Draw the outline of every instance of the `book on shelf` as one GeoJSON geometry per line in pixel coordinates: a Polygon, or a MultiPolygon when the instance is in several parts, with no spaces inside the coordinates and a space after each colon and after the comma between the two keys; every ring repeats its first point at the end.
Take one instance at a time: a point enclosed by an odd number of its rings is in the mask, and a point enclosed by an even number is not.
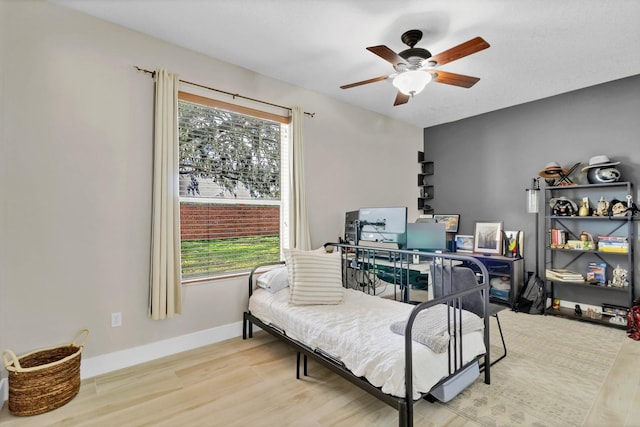
{"type": "Polygon", "coordinates": [[[629,249],[628,245],[600,245],[599,247],[599,251],[604,252],[624,253],[628,253],[629,249]]]}
{"type": "Polygon", "coordinates": [[[550,268],[546,269],[546,278],[550,280],[569,281],[585,281],[584,277],[581,273],[566,269],[559,269],[550,268]]]}
{"type": "Polygon", "coordinates": [[[601,283],[606,283],[606,263],[600,262],[589,262],[587,268],[587,279],[589,280],[594,279],[601,283]]]}
{"type": "Polygon", "coordinates": [[[629,239],[625,236],[597,236],[598,241],[601,242],[610,242],[627,243],[629,239]]]}
{"type": "Polygon", "coordinates": [[[627,237],[621,236],[598,236],[598,250],[604,252],[628,253],[629,249],[629,243],[627,237]]]}
{"type": "Polygon", "coordinates": [[[550,242],[552,247],[557,247],[562,246],[566,243],[567,239],[567,234],[565,230],[557,229],[553,228],[551,229],[550,230],[550,242]]]}

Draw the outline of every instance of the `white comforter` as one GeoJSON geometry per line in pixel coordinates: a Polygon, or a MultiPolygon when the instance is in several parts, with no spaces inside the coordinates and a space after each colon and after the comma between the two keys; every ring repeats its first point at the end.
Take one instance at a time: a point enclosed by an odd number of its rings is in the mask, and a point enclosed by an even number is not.
{"type": "MultiPolygon", "coordinates": [[[[333,305],[295,306],[288,303],[288,288],[272,294],[262,289],[256,289],[249,301],[249,311],[267,324],[272,324],[285,331],[288,336],[314,349],[319,348],[342,361],[354,375],[366,377],[369,382],[378,387],[385,393],[400,397],[405,397],[404,372],[404,337],[390,331],[390,325],[394,322],[406,320],[414,306],[370,295],[355,290],[345,289],[343,304],[333,305]]],[[[413,399],[419,399],[419,393],[428,392],[435,384],[448,375],[447,353],[434,353],[425,346],[414,342],[413,349],[414,379],[413,399]]],[[[463,357],[465,363],[485,352],[482,330],[464,334],[463,357]]]]}

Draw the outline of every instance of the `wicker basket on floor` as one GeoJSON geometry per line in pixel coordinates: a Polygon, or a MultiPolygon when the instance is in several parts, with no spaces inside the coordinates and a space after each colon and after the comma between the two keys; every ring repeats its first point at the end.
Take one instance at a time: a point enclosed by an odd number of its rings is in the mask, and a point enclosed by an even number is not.
{"type": "Polygon", "coordinates": [[[82,349],[89,333],[88,329],[82,329],[76,336],[70,344],[35,351],[18,357],[10,350],[3,351],[2,356],[6,368],[8,372],[9,392],[8,409],[13,415],[22,416],[28,416],[35,415],[50,411],[66,404],[77,395],[80,385],[80,366],[82,349]],[[77,341],[82,338],[82,342],[78,344],[77,341]]]}

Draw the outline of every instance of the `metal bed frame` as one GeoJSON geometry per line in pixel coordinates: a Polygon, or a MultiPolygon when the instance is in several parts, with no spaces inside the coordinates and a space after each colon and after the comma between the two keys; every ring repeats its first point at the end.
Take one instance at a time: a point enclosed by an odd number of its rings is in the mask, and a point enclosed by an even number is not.
{"type": "MultiPolygon", "coordinates": [[[[253,336],[253,324],[294,347],[298,351],[296,377],[299,378],[300,354],[304,355],[304,374],[307,375],[307,356],[311,358],[390,406],[399,411],[399,427],[413,427],[413,368],[412,351],[413,343],[411,330],[417,315],[423,310],[438,304],[445,304],[454,308],[462,308],[462,297],[481,292],[484,309],[484,341],[486,353],[465,364],[462,363],[462,340],[452,339],[448,352],[449,365],[448,369],[449,375],[434,386],[433,390],[472,364],[484,359],[482,366],[485,384],[490,384],[489,303],[489,281],[482,279],[477,287],[457,292],[425,302],[414,302],[414,307],[407,321],[404,346],[405,362],[405,397],[403,398],[384,393],[363,377],[357,377],[347,369],[343,363],[327,354],[320,349],[313,349],[303,343],[289,337],[285,331],[263,322],[248,311],[244,312],[243,321],[243,340],[253,336]]],[[[411,251],[336,243],[327,243],[324,247],[332,247],[341,252],[343,273],[343,287],[356,288],[372,294],[376,293],[376,284],[381,280],[399,288],[401,301],[410,302],[411,278],[410,272],[414,257],[418,255],[423,262],[433,262],[451,265],[463,261],[477,265],[481,272],[483,279],[489,277],[485,266],[472,257],[446,253],[436,253],[411,251]],[[379,269],[375,261],[381,257],[385,257],[384,269],[379,269]],[[362,272],[355,280],[351,270],[362,272]]],[[[249,299],[254,288],[254,277],[258,271],[266,267],[284,264],[280,262],[256,265],[249,275],[249,299]]],[[[459,309],[449,322],[456,329],[462,324],[461,312],[459,309]]],[[[431,398],[430,392],[421,394],[421,398],[431,398]]],[[[452,330],[449,335],[454,336],[456,332],[452,330]]]]}

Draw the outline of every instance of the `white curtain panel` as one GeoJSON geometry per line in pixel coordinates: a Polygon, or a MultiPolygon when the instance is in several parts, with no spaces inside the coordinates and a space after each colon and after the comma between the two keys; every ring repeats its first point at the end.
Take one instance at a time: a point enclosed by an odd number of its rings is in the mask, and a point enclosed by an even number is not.
{"type": "Polygon", "coordinates": [[[290,187],[291,185],[289,211],[290,225],[289,229],[290,233],[290,247],[303,250],[307,250],[311,249],[310,237],[306,203],[304,179],[303,132],[303,125],[304,113],[301,107],[295,105],[292,109],[292,134],[290,164],[290,187]]]}
{"type": "Polygon", "coordinates": [[[149,317],[155,320],[164,320],[182,312],[180,258],[178,163],[178,120],[177,116],[179,79],[176,74],[160,69],[155,74],[154,156],[153,161],[153,194],[150,289],[149,302],[149,317]]]}

